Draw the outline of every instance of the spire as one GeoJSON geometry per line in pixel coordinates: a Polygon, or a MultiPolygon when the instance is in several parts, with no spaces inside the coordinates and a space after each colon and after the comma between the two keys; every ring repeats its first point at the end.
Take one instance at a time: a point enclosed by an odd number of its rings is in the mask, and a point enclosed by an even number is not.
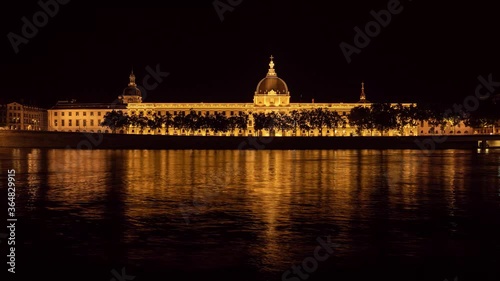
{"type": "Polygon", "coordinates": [[[131,73],[129,77],[130,81],[128,85],[130,87],[136,87],[135,78],[135,76],[133,72],[133,67],[131,73]]]}
{"type": "Polygon", "coordinates": [[[364,89],[364,81],[362,81],[361,86],[361,91],[360,98],[359,102],[363,103],[368,102],[366,99],[366,95],[364,89]]]}
{"type": "Polygon", "coordinates": [[[267,74],[268,78],[270,76],[277,76],[276,71],[275,73],[274,65],[275,65],[273,61],[274,58],[271,54],[269,66],[270,67],[267,74]]]}

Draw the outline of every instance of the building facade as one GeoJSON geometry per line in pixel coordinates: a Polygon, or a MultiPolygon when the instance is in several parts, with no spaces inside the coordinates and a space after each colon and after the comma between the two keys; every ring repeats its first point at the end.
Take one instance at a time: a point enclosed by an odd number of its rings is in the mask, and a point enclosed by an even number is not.
{"type": "Polygon", "coordinates": [[[4,129],[17,130],[36,130],[34,131],[47,130],[48,128],[48,123],[47,110],[45,109],[34,106],[25,105],[15,102],[0,106],[0,127],[3,127],[4,129]]]}
{"type": "Polygon", "coordinates": [[[123,104],[99,103],[78,103],[74,100],[68,101],[58,101],[55,106],[48,110],[48,121],[49,125],[48,127],[49,131],[80,132],[109,133],[109,130],[101,125],[103,119],[107,112],[114,110],[119,110],[126,111],[126,106],[123,104]]]}
{"type": "MultiPolygon", "coordinates": [[[[246,130],[238,130],[231,132],[215,132],[211,130],[199,129],[195,131],[188,131],[171,126],[156,128],[138,128],[131,125],[120,129],[115,133],[140,134],[185,135],[232,135],[253,136],[257,135],[294,136],[346,136],[357,135],[356,128],[350,126],[347,117],[353,108],[361,106],[366,107],[372,106],[366,97],[364,83],[361,84],[361,90],[359,101],[355,103],[315,103],[313,99],[312,103],[295,103],[291,101],[291,94],[287,85],[276,73],[275,66],[272,55],[267,74],[258,84],[254,93],[253,102],[241,103],[142,103],[142,94],[135,82],[135,76],[132,71],[129,77],[129,83],[115,103],[78,103],[74,101],[61,101],[48,111],[48,130],[53,131],[78,132],[94,132],[111,133],[111,129],[101,126],[104,116],[112,110],[121,111],[130,116],[143,116],[150,119],[156,116],[164,116],[168,114],[174,117],[182,114],[186,115],[193,111],[201,116],[221,114],[227,117],[244,114],[248,116],[247,126],[246,130]],[[315,129],[311,130],[299,129],[274,131],[256,130],[253,114],[277,112],[283,114],[289,114],[306,110],[320,109],[336,111],[344,121],[341,127],[322,130],[315,129]]],[[[452,128],[446,127],[439,132],[427,122],[421,122],[416,126],[405,128],[404,131],[396,130],[391,130],[383,135],[431,135],[443,133],[451,133],[460,135],[478,133],[474,129],[466,127],[463,123],[452,128]]],[[[375,130],[365,131],[360,134],[378,136],[379,132],[375,130]]],[[[411,103],[406,103],[402,106],[409,107],[411,103]]]]}

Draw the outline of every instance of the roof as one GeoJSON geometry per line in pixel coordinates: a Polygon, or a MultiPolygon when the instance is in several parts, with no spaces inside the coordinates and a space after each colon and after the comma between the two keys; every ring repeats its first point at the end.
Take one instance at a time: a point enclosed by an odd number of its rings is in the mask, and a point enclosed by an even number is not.
{"type": "Polygon", "coordinates": [[[59,101],[56,105],[51,108],[50,109],[50,110],[61,109],[126,109],[126,105],[125,104],[105,103],[79,103],[68,101],[59,101]]]}

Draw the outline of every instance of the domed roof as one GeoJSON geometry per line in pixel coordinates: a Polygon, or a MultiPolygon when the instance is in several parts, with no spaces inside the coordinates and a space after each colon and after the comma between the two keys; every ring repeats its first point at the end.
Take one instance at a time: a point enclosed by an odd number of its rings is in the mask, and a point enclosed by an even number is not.
{"type": "Polygon", "coordinates": [[[142,96],[140,89],[138,89],[136,84],[135,81],[135,76],[132,71],[129,77],[130,81],[128,85],[123,91],[122,95],[125,96],[142,96]]]}
{"type": "Polygon", "coordinates": [[[271,60],[269,64],[270,67],[266,77],[261,80],[258,84],[255,94],[270,94],[285,95],[289,95],[289,93],[287,85],[282,79],[278,77],[275,71],[274,66],[273,58],[271,55],[271,60]]]}

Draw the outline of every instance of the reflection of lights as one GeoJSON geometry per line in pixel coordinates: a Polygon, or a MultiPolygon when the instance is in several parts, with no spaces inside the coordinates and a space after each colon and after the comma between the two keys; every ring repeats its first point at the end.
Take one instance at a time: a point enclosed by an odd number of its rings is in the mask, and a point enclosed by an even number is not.
{"type": "Polygon", "coordinates": [[[481,153],[488,154],[489,153],[489,149],[487,148],[483,149],[479,148],[477,149],[477,153],[481,153]]]}

